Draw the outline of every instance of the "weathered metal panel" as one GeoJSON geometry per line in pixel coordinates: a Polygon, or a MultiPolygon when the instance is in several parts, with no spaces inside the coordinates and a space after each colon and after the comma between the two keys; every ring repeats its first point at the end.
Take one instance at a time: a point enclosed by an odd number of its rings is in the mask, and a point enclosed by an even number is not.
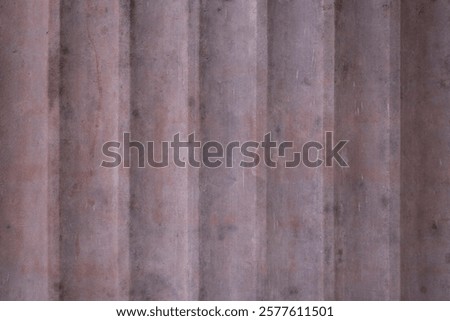
{"type": "Polygon", "coordinates": [[[335,132],[337,137],[344,137],[350,141],[345,151],[347,159],[351,162],[350,168],[336,168],[335,173],[335,223],[336,287],[335,291],[337,299],[395,299],[400,297],[399,267],[400,263],[399,242],[400,225],[399,200],[399,159],[400,155],[399,130],[399,75],[400,61],[397,57],[399,53],[399,3],[395,1],[356,1],[340,1],[336,7],[335,98],[335,132]]]}
{"type": "MultiPolygon", "coordinates": [[[[450,61],[448,37],[450,4],[443,0],[133,0],[0,0],[0,188],[0,300],[89,300],[393,300],[450,299],[449,211],[449,115],[450,61]],[[131,167],[101,168],[103,143],[119,141],[129,132],[131,141],[155,141],[157,161],[161,156],[160,144],[178,133],[183,140],[192,132],[201,142],[261,141],[269,131],[276,142],[292,141],[297,149],[310,140],[325,142],[325,132],[333,132],[334,140],[350,140],[342,152],[350,167],[266,167],[261,153],[261,164],[252,168],[239,168],[240,156],[235,158],[231,168],[181,167],[171,161],[166,168],[138,168],[138,147],[131,148],[131,167]]],[[[190,155],[182,150],[180,159],[187,161],[190,155]]],[[[120,148],[124,160],[127,147],[120,148]]]]}
{"type": "MultiPolygon", "coordinates": [[[[333,25],[327,24],[328,13],[332,8],[332,1],[294,1],[288,2],[268,1],[268,78],[267,131],[272,132],[276,142],[291,141],[300,146],[308,140],[322,141],[325,131],[333,128],[326,128],[328,95],[331,89],[328,83],[333,80],[333,70],[327,70],[329,60],[334,52],[327,50],[334,39],[324,37],[332,31],[333,25]]],[[[267,261],[267,280],[266,297],[275,300],[279,298],[309,300],[323,298],[326,291],[324,280],[328,264],[333,264],[326,256],[326,235],[331,228],[324,217],[331,214],[324,211],[325,194],[332,190],[324,183],[326,167],[320,167],[312,169],[303,166],[294,169],[281,166],[273,169],[268,169],[266,184],[267,188],[267,261]]]]}
{"type": "Polygon", "coordinates": [[[450,35],[445,31],[450,29],[449,11],[450,5],[449,1],[403,1],[402,6],[402,73],[401,77],[402,91],[402,113],[401,132],[402,153],[401,157],[402,177],[401,203],[402,209],[402,262],[402,297],[406,299],[441,300],[448,300],[450,291],[450,252],[449,248],[450,198],[449,164],[450,156],[450,110],[449,106],[450,92],[450,35]]]}
{"type": "Polygon", "coordinates": [[[35,2],[19,1],[2,1],[0,12],[0,58],[1,64],[0,87],[1,102],[0,119],[0,135],[2,150],[0,156],[0,224],[1,228],[0,239],[0,297],[12,299],[45,299],[49,290],[49,258],[48,217],[49,199],[48,195],[49,181],[48,161],[49,147],[48,143],[49,105],[47,79],[49,67],[48,60],[48,38],[49,5],[48,1],[35,2]]]}

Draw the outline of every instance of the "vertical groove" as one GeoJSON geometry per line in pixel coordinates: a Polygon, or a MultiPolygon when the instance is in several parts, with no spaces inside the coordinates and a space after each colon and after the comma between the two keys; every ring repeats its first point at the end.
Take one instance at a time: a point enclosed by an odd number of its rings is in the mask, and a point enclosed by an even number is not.
{"type": "Polygon", "coordinates": [[[400,300],[401,296],[401,242],[400,238],[401,226],[401,211],[400,207],[401,197],[400,182],[401,171],[400,167],[401,161],[401,83],[401,65],[400,61],[401,41],[400,27],[401,23],[401,0],[392,0],[387,4],[390,6],[389,15],[389,27],[390,31],[389,48],[389,72],[390,76],[389,95],[389,112],[388,116],[389,128],[389,184],[389,189],[388,194],[390,195],[389,210],[389,264],[389,300],[400,300]]]}
{"type": "MultiPolygon", "coordinates": [[[[335,110],[334,90],[335,84],[335,18],[335,0],[325,0],[321,2],[324,13],[324,36],[323,43],[324,47],[323,76],[323,98],[324,102],[323,111],[323,138],[325,138],[325,132],[329,131],[334,132],[335,110]]],[[[335,300],[335,241],[334,198],[335,188],[334,177],[335,167],[323,169],[323,209],[324,213],[323,218],[324,250],[323,295],[323,299],[328,300],[335,300]]]]}
{"type": "MultiPolygon", "coordinates": [[[[201,138],[200,126],[199,103],[200,84],[199,83],[200,72],[199,67],[200,63],[199,58],[200,51],[199,47],[200,43],[200,0],[189,0],[188,35],[188,57],[189,61],[188,66],[188,116],[189,120],[188,129],[189,133],[194,133],[197,140],[201,138]]],[[[188,281],[186,298],[189,300],[198,300],[200,284],[199,265],[200,264],[199,225],[199,169],[188,167],[188,180],[189,182],[187,187],[189,195],[188,206],[188,227],[187,225],[188,240],[187,255],[189,259],[188,272],[188,281]]],[[[200,153],[198,149],[195,153],[196,160],[200,160],[200,153]]]]}
{"type": "MultiPolygon", "coordinates": [[[[257,108],[256,123],[256,136],[260,141],[267,132],[267,111],[268,89],[268,0],[259,0],[257,3],[257,36],[256,40],[257,44],[256,87],[256,104],[257,108]]],[[[268,277],[267,276],[267,245],[269,241],[266,234],[267,228],[267,168],[261,163],[256,169],[256,228],[257,259],[257,279],[256,300],[262,300],[266,299],[268,277]]],[[[259,151],[260,160],[263,160],[263,154],[259,151]]]]}
{"type": "Polygon", "coordinates": [[[49,121],[48,125],[49,153],[48,166],[49,166],[48,179],[48,196],[49,200],[48,211],[48,233],[49,255],[49,299],[56,300],[59,298],[60,276],[60,242],[59,199],[59,170],[60,172],[59,153],[59,111],[60,101],[59,97],[60,75],[60,0],[51,0],[49,3],[49,16],[48,35],[49,39],[48,50],[49,54],[48,61],[49,66],[48,79],[49,121]]]}
{"type": "MultiPolygon", "coordinates": [[[[129,168],[125,168],[124,166],[120,166],[119,170],[118,199],[118,244],[119,290],[118,299],[123,300],[128,300],[130,296],[130,234],[130,173],[129,168]]],[[[119,97],[118,124],[118,133],[117,140],[121,142],[122,133],[130,132],[130,21],[131,13],[129,0],[120,0],[119,23],[119,97]]],[[[122,147],[122,156],[123,154],[123,145],[122,147]]]]}

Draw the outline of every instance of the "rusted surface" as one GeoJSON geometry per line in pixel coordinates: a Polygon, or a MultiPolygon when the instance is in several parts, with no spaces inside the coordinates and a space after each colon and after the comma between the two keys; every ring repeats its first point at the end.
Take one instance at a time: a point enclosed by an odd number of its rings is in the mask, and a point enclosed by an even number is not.
{"type": "Polygon", "coordinates": [[[97,1],[39,0],[0,0],[0,196],[0,300],[87,300],[400,300],[450,299],[449,198],[449,99],[450,77],[448,1],[401,0],[209,0],[101,0],[97,1]],[[123,133],[131,133],[132,141],[154,141],[157,146],[179,132],[182,138],[195,131],[196,138],[205,141],[261,140],[268,131],[277,142],[291,140],[297,146],[311,140],[324,141],[325,131],[333,131],[335,139],[350,140],[342,152],[350,167],[285,168],[281,167],[179,168],[172,161],[167,168],[138,168],[137,149],[132,150],[132,167],[101,168],[103,142],[122,141],[123,133]]]}

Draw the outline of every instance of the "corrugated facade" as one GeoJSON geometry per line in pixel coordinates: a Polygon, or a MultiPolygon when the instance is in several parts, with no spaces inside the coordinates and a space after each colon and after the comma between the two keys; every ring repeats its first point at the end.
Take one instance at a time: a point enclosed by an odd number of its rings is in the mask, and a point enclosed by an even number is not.
{"type": "Polygon", "coordinates": [[[450,299],[450,105],[450,1],[443,0],[163,0],[133,1],[0,0],[0,282],[0,300],[401,300],[450,299]],[[350,140],[342,152],[350,167],[246,168],[180,168],[172,164],[167,168],[101,168],[103,143],[113,140],[120,141],[124,132],[130,132],[133,140],[162,142],[179,132],[183,138],[193,132],[203,141],[260,140],[269,131],[278,142],[289,140],[300,144],[308,140],[322,141],[327,130],[338,139],[350,140]]]}

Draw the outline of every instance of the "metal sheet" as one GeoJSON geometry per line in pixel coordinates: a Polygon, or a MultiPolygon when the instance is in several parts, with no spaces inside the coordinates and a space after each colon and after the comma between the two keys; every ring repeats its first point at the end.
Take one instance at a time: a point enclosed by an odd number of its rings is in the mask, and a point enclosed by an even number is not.
{"type": "MultiPolygon", "coordinates": [[[[401,0],[178,0],[77,0],[0,0],[0,203],[0,300],[413,300],[450,299],[449,199],[450,119],[448,104],[450,81],[449,1],[401,0]],[[137,147],[131,149],[131,167],[102,168],[102,145],[108,141],[122,142],[127,132],[133,142],[154,141],[157,147],[178,133],[184,139],[192,132],[201,142],[262,141],[269,131],[275,142],[291,141],[298,147],[310,140],[325,142],[326,132],[332,132],[335,140],[349,140],[341,153],[350,166],[270,168],[262,162],[254,168],[241,168],[237,157],[230,168],[180,167],[171,161],[166,168],[138,168],[137,147]]],[[[183,150],[180,158],[187,161],[189,154],[183,150]]]]}

